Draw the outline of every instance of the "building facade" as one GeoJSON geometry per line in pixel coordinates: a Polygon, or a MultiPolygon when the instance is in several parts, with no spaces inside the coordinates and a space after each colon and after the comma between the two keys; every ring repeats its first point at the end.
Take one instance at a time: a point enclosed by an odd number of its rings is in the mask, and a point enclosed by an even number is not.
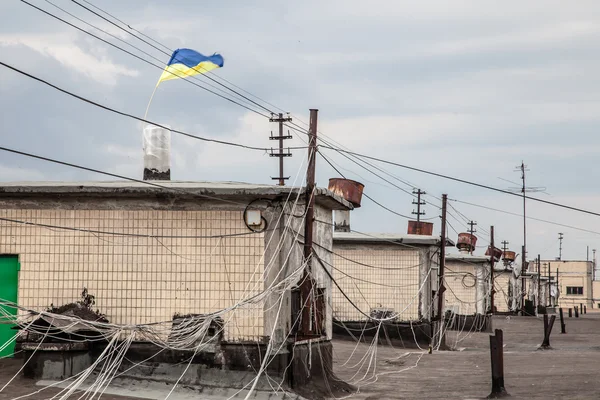
{"type": "Polygon", "coordinates": [[[569,260],[542,260],[540,265],[545,266],[550,270],[550,276],[555,278],[558,272],[558,307],[569,308],[583,304],[588,308],[592,308],[594,304],[593,282],[594,264],[592,261],[569,260]]]}
{"type": "Polygon", "coordinates": [[[405,321],[430,320],[434,306],[431,293],[437,291],[437,275],[439,267],[439,250],[441,238],[432,236],[401,234],[366,234],[351,232],[334,232],[333,243],[334,277],[341,289],[333,287],[333,316],[337,321],[352,322],[368,320],[370,316],[393,316],[394,321],[405,321]],[[352,302],[347,301],[344,294],[350,298],[352,302]]]}
{"type": "MultiPolygon", "coordinates": [[[[16,303],[27,310],[41,311],[77,301],[84,287],[95,299],[94,307],[113,324],[126,325],[152,324],[172,321],[178,315],[212,315],[217,312],[223,324],[222,344],[250,343],[283,345],[294,338],[295,319],[293,287],[298,286],[304,269],[301,239],[303,223],[304,199],[303,188],[227,183],[180,182],[162,181],[149,185],[133,182],[51,183],[25,183],[3,184],[0,188],[0,253],[3,259],[14,259],[21,267],[11,283],[5,282],[0,288],[16,291],[16,303]]],[[[325,265],[334,263],[329,249],[332,245],[332,210],[353,208],[344,199],[324,189],[315,189],[315,219],[321,222],[314,229],[315,252],[325,265]]],[[[328,271],[313,259],[312,270],[314,289],[322,298],[322,341],[331,340],[332,284],[328,271]]],[[[169,335],[168,329],[156,334],[166,339],[169,335]]]]}
{"type": "Polygon", "coordinates": [[[444,275],[447,288],[445,295],[445,308],[456,314],[462,315],[485,314],[489,303],[490,258],[489,257],[460,253],[462,254],[448,254],[446,257],[446,267],[444,275]]]}

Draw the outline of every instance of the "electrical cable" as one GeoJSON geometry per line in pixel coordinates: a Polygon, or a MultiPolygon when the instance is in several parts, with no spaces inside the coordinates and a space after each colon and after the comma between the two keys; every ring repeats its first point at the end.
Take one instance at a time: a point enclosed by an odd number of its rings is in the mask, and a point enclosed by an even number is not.
{"type": "MultiPolygon", "coordinates": [[[[132,36],[155,49],[171,58],[173,51],[171,50],[165,51],[156,46],[151,43],[127,30],[110,20],[87,7],[80,3],[75,0],[70,0],[74,3],[86,10],[118,28],[128,34],[132,36]]],[[[217,80],[206,74],[201,74],[202,77],[210,80],[227,89],[242,98],[246,100],[268,112],[275,114],[273,111],[256,102],[242,94],[227,86],[217,80]]],[[[86,3],[90,3],[86,1],[86,3]]]]}
{"type": "MultiPolygon", "coordinates": [[[[163,71],[164,67],[153,63],[137,55],[102,38],[55,15],[43,9],[32,4],[25,0],[19,0],[23,3],[41,12],[90,36],[135,58],[145,63],[153,66],[163,71]]],[[[244,105],[232,99],[222,95],[195,82],[186,78],[180,78],[204,90],[250,111],[269,119],[269,116],[244,105]]],[[[169,71],[170,74],[176,75],[176,74],[169,71]]]]}
{"type": "MultiPolygon", "coordinates": [[[[199,136],[186,132],[170,128],[149,120],[106,106],[74,93],[53,84],[49,82],[10,65],[0,61],[0,65],[12,70],[20,74],[44,84],[56,90],[82,101],[97,107],[113,113],[155,126],[198,140],[226,145],[265,152],[269,151],[269,148],[251,146],[238,143],[207,138],[199,136]]],[[[290,147],[294,150],[308,148],[306,147],[290,147]]]]}
{"type": "Polygon", "coordinates": [[[505,194],[538,202],[587,214],[596,216],[600,216],[600,213],[564,204],[529,196],[516,193],[486,185],[451,176],[403,164],[355,152],[334,148],[330,146],[321,146],[322,148],[326,148],[372,160],[391,165],[410,170],[465,184],[505,194]]]}
{"type": "MultiPolygon", "coordinates": [[[[61,7],[49,0],[43,0],[47,3],[51,5],[64,13],[94,29],[134,49],[158,62],[161,66],[164,62],[164,61],[145,51],[121,38],[94,25],[75,15],[61,7]]],[[[217,90],[222,93],[230,94],[219,87],[214,85],[209,82],[202,82],[205,84],[217,90]]],[[[187,78],[195,80],[200,81],[197,76],[188,76],[187,78]]],[[[207,73],[199,75],[203,76],[207,73]]]]}

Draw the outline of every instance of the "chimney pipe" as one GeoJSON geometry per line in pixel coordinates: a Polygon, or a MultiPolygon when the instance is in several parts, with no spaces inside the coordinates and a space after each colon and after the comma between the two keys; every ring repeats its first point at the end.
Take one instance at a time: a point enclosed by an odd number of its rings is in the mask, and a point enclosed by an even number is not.
{"type": "Polygon", "coordinates": [[[170,127],[166,126],[167,129],[153,125],[147,125],[143,131],[144,170],[143,175],[143,180],[170,180],[170,163],[171,135],[170,127]]]}
{"type": "Polygon", "coordinates": [[[350,225],[350,210],[336,210],[334,213],[334,232],[351,232],[350,225]]]}

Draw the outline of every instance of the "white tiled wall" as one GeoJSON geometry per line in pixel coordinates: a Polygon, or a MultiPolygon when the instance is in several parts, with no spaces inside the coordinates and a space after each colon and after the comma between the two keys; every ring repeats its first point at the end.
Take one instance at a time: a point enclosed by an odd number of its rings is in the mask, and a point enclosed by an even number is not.
{"type": "MultiPolygon", "coordinates": [[[[32,309],[44,309],[52,304],[56,306],[78,300],[83,287],[96,297],[96,306],[112,323],[131,324],[170,321],[175,313],[208,313],[227,307],[263,290],[263,262],[264,234],[255,234],[222,238],[210,236],[248,233],[240,211],[169,211],[83,210],[0,210],[0,217],[13,220],[88,230],[101,231],[97,233],[52,228],[0,220],[0,254],[18,254],[21,265],[19,284],[19,304],[32,309]],[[106,232],[156,236],[122,236],[100,232],[106,232]]],[[[254,304],[224,315],[225,320],[232,319],[225,332],[226,340],[255,340],[263,335],[263,304],[254,304]]]]}

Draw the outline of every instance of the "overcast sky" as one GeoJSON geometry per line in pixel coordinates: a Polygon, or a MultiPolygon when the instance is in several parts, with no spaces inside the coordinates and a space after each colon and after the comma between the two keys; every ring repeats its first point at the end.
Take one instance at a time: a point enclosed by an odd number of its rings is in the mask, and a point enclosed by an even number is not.
{"type": "MultiPolygon", "coordinates": [[[[517,186],[499,178],[520,182],[515,168],[523,159],[529,168],[528,184],[548,189],[532,196],[600,212],[599,170],[596,166],[600,137],[596,132],[600,117],[600,3],[596,1],[390,1],[298,1],[225,1],[219,2],[90,0],[97,5],[170,48],[189,47],[209,55],[217,51],[224,56],[226,66],[215,74],[293,114],[295,122],[308,121],[308,108],[319,108],[319,131],[350,149],[390,160],[502,188],[517,186]]],[[[0,60],[96,101],[141,117],[161,71],[15,0],[0,2],[0,15],[7,16],[0,27],[0,60]]],[[[138,122],[95,108],[2,67],[0,73],[1,145],[138,178],[142,177],[142,127],[138,122]]],[[[197,135],[264,147],[275,145],[267,137],[277,127],[268,120],[180,80],[165,82],[158,88],[148,118],[197,135]]],[[[172,179],[270,183],[277,174],[276,160],[263,153],[229,148],[173,135],[172,179]]],[[[385,171],[428,192],[427,219],[439,216],[439,195],[522,214],[520,199],[386,165],[377,165],[385,171]]],[[[600,235],[535,221],[528,221],[529,257],[555,258],[558,254],[558,232],[564,232],[563,259],[586,259],[586,248],[599,246],[600,235]]],[[[4,153],[0,156],[0,180],[107,180],[101,176],[4,153]]],[[[386,206],[406,215],[413,210],[411,197],[334,152],[323,150],[348,176],[366,184],[365,192],[386,206]]],[[[497,243],[506,239],[517,253],[522,243],[522,218],[453,202],[459,212],[479,223],[479,244],[487,244],[490,224],[495,226],[497,243]]],[[[407,220],[386,211],[365,199],[362,207],[352,213],[352,228],[366,232],[406,232],[407,220]]],[[[529,216],[600,232],[598,217],[529,202],[529,216]]],[[[52,0],[56,5],[167,62],[169,57],[139,41],[68,0],[52,0]]],[[[96,32],[43,0],[28,1],[90,31],[96,32]]],[[[286,160],[287,173],[294,176],[307,155],[302,149],[286,160]]],[[[320,160],[317,175],[320,186],[338,174],[320,160]]],[[[452,208],[451,227],[464,232],[467,224],[452,208]]],[[[387,175],[393,184],[411,190],[409,186],[387,175]]],[[[297,137],[289,142],[290,147],[303,145],[297,137]]],[[[127,48],[121,43],[101,33],[102,37],[127,48]]]]}

